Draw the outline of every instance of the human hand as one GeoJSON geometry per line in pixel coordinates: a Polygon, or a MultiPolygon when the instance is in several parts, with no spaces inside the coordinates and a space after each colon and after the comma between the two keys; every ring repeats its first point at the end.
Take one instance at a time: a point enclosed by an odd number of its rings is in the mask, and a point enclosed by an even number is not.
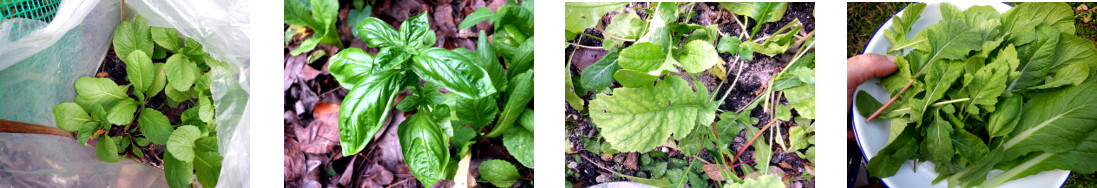
{"type": "Polygon", "coordinates": [[[897,66],[894,62],[895,57],[876,54],[861,54],[847,59],[847,111],[849,110],[856,87],[866,81],[874,77],[879,77],[889,75],[897,70],[897,66]]]}

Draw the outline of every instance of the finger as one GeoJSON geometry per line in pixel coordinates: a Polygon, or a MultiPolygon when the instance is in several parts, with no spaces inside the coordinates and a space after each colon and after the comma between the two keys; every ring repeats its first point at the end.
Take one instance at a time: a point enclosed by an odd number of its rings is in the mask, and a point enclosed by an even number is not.
{"type": "Polygon", "coordinates": [[[863,54],[851,58],[847,60],[847,107],[851,104],[853,93],[858,85],[874,77],[880,77],[888,75],[894,72],[898,69],[894,62],[894,56],[885,56],[877,54],[863,54]]]}

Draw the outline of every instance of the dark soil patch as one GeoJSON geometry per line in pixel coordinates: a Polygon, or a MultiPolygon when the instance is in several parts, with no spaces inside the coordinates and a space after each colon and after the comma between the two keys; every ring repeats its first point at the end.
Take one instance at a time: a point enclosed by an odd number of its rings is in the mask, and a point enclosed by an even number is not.
{"type": "MultiPolygon", "coordinates": [[[[633,176],[652,173],[646,170],[632,170],[616,159],[629,153],[621,153],[611,156],[609,161],[587,148],[584,140],[598,140],[599,130],[591,124],[591,120],[586,111],[578,111],[565,104],[566,121],[566,135],[570,152],[565,155],[567,169],[565,178],[572,186],[583,187],[611,181],[630,181],[602,168],[608,168],[618,173],[633,176]]],[[[721,52],[720,57],[727,62],[725,66],[730,73],[727,77],[728,80],[740,79],[733,89],[731,84],[717,78],[706,71],[696,78],[701,81],[708,90],[721,97],[730,89],[727,97],[719,107],[720,111],[738,111],[746,106],[765,89],[773,75],[778,73],[796,55],[790,52],[771,57],[756,53],[753,61],[745,62],[732,59],[733,55],[721,52]],[[735,76],[741,67],[741,75],[735,76]]],[[[608,52],[600,48],[601,41],[580,34],[576,40],[570,41],[580,46],[573,45],[565,48],[565,58],[569,58],[572,66],[568,69],[576,81],[583,69],[602,58],[608,52]]],[[[742,32],[740,26],[730,17],[735,15],[727,11],[716,3],[699,3],[691,9],[697,14],[687,22],[703,25],[717,24],[721,33],[734,36],[742,32]]],[[[796,19],[804,24],[803,34],[814,31],[814,3],[790,3],[785,17],[779,22],[765,23],[756,37],[770,35],[782,26],[796,19]]],[[[774,153],[771,165],[786,164],[792,168],[783,168],[786,174],[804,174],[806,160],[801,159],[794,154],[780,151],[780,147],[773,146],[774,153]]],[[[735,151],[745,146],[745,141],[754,136],[743,133],[736,136],[729,149],[735,151]]],[[[763,122],[754,126],[761,127],[772,118],[760,107],[751,111],[751,115],[763,122]]],[[[667,149],[669,158],[691,161],[696,159],[684,155],[678,150],[660,146],[656,150],[667,149]]],[[[793,181],[789,184],[803,187],[814,187],[814,180],[791,176],[786,178],[793,181]]],[[[596,91],[584,91],[580,86],[576,85],[577,94],[589,103],[596,91]]],[[[791,122],[778,121],[782,138],[787,138],[787,128],[795,124],[791,122]]],[[[748,149],[737,161],[741,162],[754,159],[753,149],[748,149]]],[[[615,11],[602,17],[600,28],[608,24],[615,11]]],[[[603,37],[597,29],[590,28],[585,31],[588,35],[603,37]]],[[[707,161],[714,161],[717,157],[710,156],[705,152],[697,156],[707,161]]],[[[647,3],[630,3],[626,9],[633,7],[647,7],[647,3]]],[[[718,185],[719,182],[705,178],[711,186],[718,185]]],[[[647,15],[642,11],[636,11],[644,19],[647,15]]],[[[750,19],[743,16],[738,16],[739,20],[750,19]]],[[[747,28],[751,28],[754,24],[752,20],[747,28]]],[[[667,159],[652,159],[656,161],[667,161],[667,159]]],[[[611,87],[619,87],[615,81],[611,87]]],[[[756,165],[754,161],[747,165],[756,165]]],[[[626,46],[632,44],[626,41],[626,46]]],[[[780,101],[783,105],[788,102],[780,101]]],[[[770,139],[767,133],[765,138],[770,139]]],[[[684,21],[685,17],[678,20],[684,21]]]]}

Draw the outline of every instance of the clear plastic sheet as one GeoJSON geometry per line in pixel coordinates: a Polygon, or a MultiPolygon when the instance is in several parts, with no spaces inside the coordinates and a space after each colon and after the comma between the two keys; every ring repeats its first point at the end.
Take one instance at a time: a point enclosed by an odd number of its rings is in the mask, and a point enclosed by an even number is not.
{"type": "MultiPolygon", "coordinates": [[[[73,100],[75,96],[73,85],[76,78],[93,75],[109,48],[114,31],[124,12],[127,19],[139,15],[145,18],[151,26],[176,28],[181,35],[198,41],[212,57],[229,65],[225,68],[218,67],[211,70],[211,90],[216,111],[219,151],[224,158],[218,187],[250,187],[248,168],[250,156],[249,94],[250,40],[248,33],[250,20],[249,1],[196,0],[178,1],[144,0],[127,0],[123,6],[118,0],[69,0],[61,3],[54,21],[48,24],[33,20],[12,19],[0,24],[0,95],[0,119],[55,126],[51,110],[55,104],[73,100]],[[27,27],[41,27],[28,33],[19,33],[27,27]]],[[[124,159],[118,163],[103,163],[95,156],[93,147],[83,147],[69,138],[57,136],[2,133],[0,137],[0,167],[4,159],[49,161],[48,165],[14,169],[0,168],[0,187],[28,187],[18,179],[30,179],[51,187],[165,187],[163,170],[124,159]],[[8,148],[34,148],[31,150],[14,150],[8,148]]]]}

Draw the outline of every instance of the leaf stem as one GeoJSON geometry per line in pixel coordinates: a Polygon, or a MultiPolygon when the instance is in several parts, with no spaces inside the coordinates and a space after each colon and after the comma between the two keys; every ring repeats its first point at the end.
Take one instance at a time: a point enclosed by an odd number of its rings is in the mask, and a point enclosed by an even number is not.
{"type": "MultiPolygon", "coordinates": [[[[734,163],[736,159],[738,159],[745,150],[766,130],[775,123],[777,119],[775,118],[771,118],[771,121],[768,123],[757,133],[747,142],[745,144],[737,153],[733,159],[732,157],[732,163],[734,163]]],[[[762,149],[760,148],[756,148],[756,150],[758,149],[762,149]]]]}
{"type": "Polygon", "coordinates": [[[596,39],[600,41],[602,41],[605,39],[591,35],[584,32],[580,32],[580,34],[586,36],[596,39]]]}
{"type": "Polygon", "coordinates": [[[631,42],[635,42],[636,40],[625,39],[620,37],[615,36],[606,32],[602,29],[597,27],[594,27],[594,29],[598,30],[602,35],[606,37],[615,39],[625,41],[631,42]]]}

